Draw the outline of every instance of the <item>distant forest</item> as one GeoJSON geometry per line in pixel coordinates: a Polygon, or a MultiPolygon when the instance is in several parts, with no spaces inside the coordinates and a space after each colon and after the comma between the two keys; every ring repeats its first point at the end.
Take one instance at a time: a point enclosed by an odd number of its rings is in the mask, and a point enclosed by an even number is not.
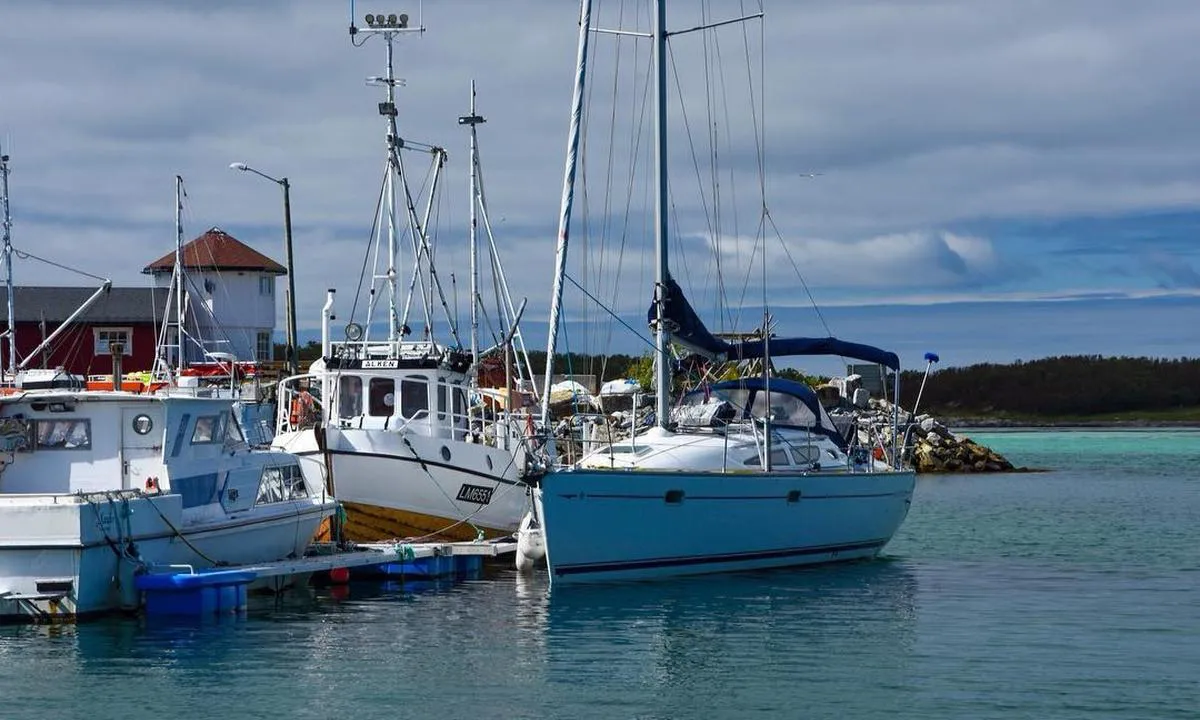
{"type": "MultiPolygon", "coordinates": [[[[947,368],[932,373],[927,381],[919,410],[938,415],[968,417],[1005,415],[1040,416],[1083,416],[1122,413],[1179,411],[1200,408],[1200,359],[1166,359],[1092,356],[1062,356],[1009,364],[981,364],[958,368],[947,368]]],[[[920,387],[922,372],[908,371],[901,374],[901,405],[910,409],[920,387]]]]}
{"type": "MultiPolygon", "coordinates": [[[[1200,412],[1200,358],[1169,359],[1091,356],[1061,356],[1006,364],[989,363],[935,370],[927,380],[918,410],[945,417],[1079,417],[1111,415],[1121,413],[1181,414],[1190,418],[1200,412]]],[[[557,356],[554,373],[596,376],[598,386],[606,380],[633,377],[650,387],[652,367],[650,355],[634,356],[626,355],[594,356],[575,354],[557,356]]],[[[901,376],[901,405],[911,410],[921,386],[922,371],[904,371],[901,376]]],[[[786,370],[779,374],[815,384],[829,379],[786,370]]],[[[540,373],[546,364],[544,351],[529,352],[534,371],[540,373]]],[[[319,344],[312,343],[300,351],[303,360],[319,357],[319,344]]]]}

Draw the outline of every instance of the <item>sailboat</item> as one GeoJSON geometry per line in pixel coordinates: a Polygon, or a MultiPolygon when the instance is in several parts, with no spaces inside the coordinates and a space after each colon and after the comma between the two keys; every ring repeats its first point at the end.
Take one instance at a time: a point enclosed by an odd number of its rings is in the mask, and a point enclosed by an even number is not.
{"type": "MultiPolygon", "coordinates": [[[[87,389],[58,371],[17,373],[13,385],[0,393],[0,619],[39,620],[86,616],[119,609],[136,609],[142,602],[133,578],[140,574],[272,561],[304,555],[321,522],[335,513],[336,504],[320,484],[307,484],[296,456],[284,452],[254,450],[246,442],[236,418],[233,398],[165,386],[149,393],[123,389],[120,365],[124,348],[115,341],[108,347],[114,361],[112,390],[87,389]]],[[[4,196],[5,261],[11,266],[7,193],[7,157],[0,156],[4,196]]],[[[14,325],[9,320],[10,363],[16,358],[14,325]]],[[[10,302],[13,295],[10,271],[7,277],[10,302]]]]}
{"type": "Polygon", "coordinates": [[[303,374],[285,379],[279,385],[277,426],[273,446],[300,455],[310,482],[325,478],[345,509],[341,538],[361,542],[406,538],[464,540],[513,534],[531,505],[525,478],[534,455],[524,450],[532,433],[532,414],[515,406],[516,382],[506,379],[506,402],[492,412],[473,402],[479,362],[511,346],[520,312],[512,303],[500,274],[496,279],[503,292],[504,339],[491,349],[480,349],[477,330],[476,206],[483,207],[475,129],[483,120],[476,112],[472,86],[471,112],[458,121],[471,130],[471,182],[472,336],[469,350],[459,340],[434,263],[428,224],[447,155],[445,149],[400,138],[394,88],[403,82],[394,75],[393,42],[404,33],[424,31],[402,15],[366,15],[366,27],[351,29],[352,37],[382,35],[387,51],[386,75],[370,80],[385,87],[385,101],[378,105],[386,124],[386,167],[371,255],[381,263],[355,309],[365,307],[366,321],[346,323],[343,340],[333,340],[335,290],[329,290],[322,315],[322,356],[303,374]],[[409,185],[404,153],[419,152],[431,157],[429,195],[422,215],[409,185]],[[398,285],[401,257],[399,243],[403,223],[412,255],[407,294],[398,285]],[[451,342],[435,340],[433,314],[438,304],[446,316],[451,342]],[[415,339],[409,323],[414,302],[424,310],[424,331],[415,339]],[[387,296],[382,329],[371,321],[381,295],[387,296]]]}
{"type": "MultiPolygon", "coordinates": [[[[899,357],[888,350],[832,338],[773,338],[765,321],[759,339],[728,341],[708,332],[668,267],[667,95],[667,32],[664,2],[658,0],[651,15],[655,109],[655,293],[647,316],[655,335],[655,425],[624,440],[601,444],[570,465],[555,467],[543,476],[534,494],[535,508],[522,529],[523,544],[544,557],[553,583],[649,579],[679,575],[772,568],[872,558],[887,544],[906,517],[916,476],[886,455],[849,447],[807,385],[767,374],[705,384],[671,403],[671,347],[676,344],[713,361],[758,360],[766,369],[775,356],[829,354],[881,364],[899,375],[899,357]]],[[[591,25],[591,0],[582,0],[578,58],[548,342],[548,364],[554,356],[561,305],[589,35],[600,30],[591,25]]]]}

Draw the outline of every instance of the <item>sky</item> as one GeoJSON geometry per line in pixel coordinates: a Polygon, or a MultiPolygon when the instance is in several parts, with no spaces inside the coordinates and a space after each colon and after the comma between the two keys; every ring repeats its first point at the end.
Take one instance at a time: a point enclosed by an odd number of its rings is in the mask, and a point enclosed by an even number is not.
{"type": "MultiPolygon", "coordinates": [[[[935,350],[949,366],[1070,354],[1200,356],[1200,87],[1191,76],[1200,64],[1200,4],[1190,0],[822,1],[768,2],[765,20],[671,38],[672,267],[711,327],[744,330],[760,322],[764,297],[782,335],[834,335],[899,349],[905,366],[923,366],[922,353],[935,350]],[[759,168],[772,223],[758,236],[759,168]],[[722,170],[706,169],[715,152],[722,170]]],[[[186,180],[185,237],[218,226],[282,263],[282,205],[279,187],[228,165],[240,161],[291,182],[299,335],[316,338],[326,287],[337,287],[344,320],[366,256],[384,162],[379,90],[363,80],[383,73],[384,46],[379,38],[351,45],[348,2],[325,0],[181,3],[0,0],[0,142],[11,157],[12,240],[17,249],[130,286],[147,284],[141,268],[174,247],[174,176],[186,180]]],[[[386,7],[359,1],[354,12],[406,12],[427,31],[401,39],[396,56],[401,136],[448,149],[449,157],[435,225],[438,269],[457,317],[466,303],[467,133],[456,120],[468,111],[470,82],[476,82],[481,153],[490,217],[513,296],[528,300],[522,328],[530,347],[544,347],[576,49],[578,8],[575,2],[428,0],[386,7]]],[[[586,166],[572,234],[575,245],[572,278],[593,285],[633,330],[590,330],[569,341],[572,350],[643,352],[651,273],[645,209],[645,181],[625,182],[628,159],[649,157],[649,140],[637,128],[648,41],[595,35],[596,75],[615,68],[628,83],[616,92],[613,78],[592,78],[586,166]],[[614,176],[599,169],[611,156],[618,159],[614,176]],[[604,117],[619,119],[609,143],[604,117]]],[[[679,29],[757,11],[757,3],[715,0],[672,5],[669,24],[679,29]]],[[[90,285],[94,280],[29,258],[13,263],[17,284],[90,285]]],[[[627,3],[598,3],[598,25],[646,30],[645,12],[627,3]]],[[[577,296],[567,310],[577,327],[604,314],[582,310],[577,296]]],[[[418,185],[425,180],[425,159],[415,152],[406,160],[418,185]]]]}

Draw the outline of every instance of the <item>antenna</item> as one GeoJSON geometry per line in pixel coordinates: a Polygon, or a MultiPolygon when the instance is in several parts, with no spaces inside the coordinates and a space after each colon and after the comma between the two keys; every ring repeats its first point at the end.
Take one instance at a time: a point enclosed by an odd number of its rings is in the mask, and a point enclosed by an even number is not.
{"type": "MultiPolygon", "coordinates": [[[[423,33],[425,29],[422,21],[418,19],[416,26],[410,26],[410,16],[406,13],[367,13],[362,17],[365,27],[356,26],[355,1],[351,0],[350,5],[350,17],[349,34],[353,37],[359,34],[400,33],[412,32],[423,33]]],[[[423,3],[420,4],[419,16],[423,16],[423,3]]]]}

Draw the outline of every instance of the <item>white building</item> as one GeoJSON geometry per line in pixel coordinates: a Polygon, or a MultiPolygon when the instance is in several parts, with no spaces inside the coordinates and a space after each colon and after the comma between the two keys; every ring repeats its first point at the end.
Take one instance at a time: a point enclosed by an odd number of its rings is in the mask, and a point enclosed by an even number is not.
{"type": "MultiPolygon", "coordinates": [[[[228,352],[243,360],[269,360],[272,356],[276,309],[276,278],[287,273],[283,266],[218,228],[214,227],[182,247],[182,263],[185,273],[184,312],[186,331],[195,338],[184,343],[186,362],[205,361],[204,352],[228,352]]],[[[172,251],[144,268],[142,272],[153,276],[155,287],[170,287],[176,255],[172,251]]]]}

